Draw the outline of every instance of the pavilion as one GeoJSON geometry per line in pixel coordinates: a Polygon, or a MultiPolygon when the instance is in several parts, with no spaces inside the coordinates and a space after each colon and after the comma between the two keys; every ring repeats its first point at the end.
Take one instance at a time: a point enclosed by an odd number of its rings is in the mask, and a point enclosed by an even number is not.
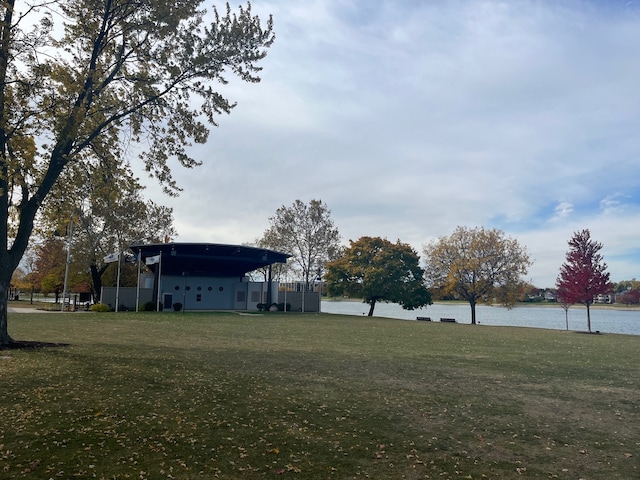
{"type": "MultiPolygon", "coordinates": [[[[181,303],[183,310],[255,310],[260,303],[277,303],[278,295],[278,284],[271,281],[271,269],[273,264],[286,262],[290,255],[272,250],[248,246],[205,243],[186,243],[172,242],[152,244],[133,244],[128,247],[136,256],[140,265],[146,265],[151,271],[153,275],[140,275],[140,285],[135,296],[130,292],[131,288],[126,292],[120,289],[118,303],[128,307],[143,303],[150,300],[158,304],[161,310],[171,310],[176,303],[181,303]],[[259,269],[265,269],[265,282],[251,282],[248,273],[259,269]]],[[[102,292],[115,300],[110,290],[102,292]]]]}

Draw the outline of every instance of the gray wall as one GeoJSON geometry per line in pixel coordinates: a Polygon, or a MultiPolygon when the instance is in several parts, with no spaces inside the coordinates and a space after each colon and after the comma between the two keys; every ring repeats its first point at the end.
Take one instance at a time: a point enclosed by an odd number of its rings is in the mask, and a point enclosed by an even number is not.
{"type": "Polygon", "coordinates": [[[304,312],[318,312],[321,310],[319,301],[320,297],[319,292],[306,291],[304,298],[304,306],[303,305],[302,298],[303,292],[279,292],[278,297],[278,303],[286,303],[290,304],[290,311],[295,312],[302,312],[304,308],[304,312]]]}
{"type": "MultiPolygon", "coordinates": [[[[162,309],[171,310],[174,303],[181,303],[184,310],[257,310],[258,303],[276,303],[278,296],[278,282],[272,282],[271,294],[272,300],[268,302],[268,282],[258,282],[240,281],[236,278],[162,276],[160,300],[162,309]]],[[[119,291],[119,305],[135,311],[136,304],[136,287],[121,287],[119,291]]],[[[108,304],[113,308],[115,307],[116,287],[103,287],[102,292],[102,303],[108,304]]],[[[140,306],[150,301],[154,301],[156,290],[152,288],[140,288],[140,306]]]]}
{"type": "MultiPolygon", "coordinates": [[[[124,306],[134,311],[136,306],[137,288],[135,287],[120,287],[118,294],[118,302],[119,306],[124,306]]],[[[113,309],[115,309],[116,301],[116,287],[103,287],[101,294],[101,303],[108,304],[113,309]]],[[[139,293],[139,304],[141,308],[146,303],[152,301],[153,295],[153,290],[146,288],[140,288],[139,293]]]]}

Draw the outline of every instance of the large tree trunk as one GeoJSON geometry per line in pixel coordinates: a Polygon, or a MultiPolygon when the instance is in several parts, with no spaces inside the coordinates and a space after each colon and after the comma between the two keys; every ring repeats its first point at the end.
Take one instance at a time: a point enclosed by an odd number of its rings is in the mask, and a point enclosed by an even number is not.
{"type": "Polygon", "coordinates": [[[17,264],[13,266],[12,255],[8,248],[9,216],[8,167],[8,138],[6,121],[7,113],[5,109],[7,89],[7,76],[12,38],[12,17],[14,9],[14,0],[8,0],[5,7],[0,30],[0,347],[8,345],[11,341],[8,331],[7,303],[11,276],[17,264]]]}
{"type": "MultiPolygon", "coordinates": [[[[12,340],[8,333],[8,297],[11,279],[13,274],[24,254],[27,248],[30,236],[33,230],[35,216],[40,204],[37,197],[33,198],[28,201],[23,203],[20,209],[20,220],[16,235],[10,248],[8,248],[8,238],[4,235],[0,240],[6,242],[0,250],[0,346],[6,346],[10,344],[12,340]]],[[[5,233],[8,222],[8,209],[5,195],[1,195],[0,205],[5,208],[0,208],[0,217],[5,233]]]]}
{"type": "MultiPolygon", "coordinates": [[[[22,216],[18,230],[12,246],[8,248],[7,236],[1,239],[5,242],[0,250],[0,347],[9,345],[13,341],[8,332],[8,300],[11,281],[12,276],[20,261],[27,247],[29,238],[33,229],[33,219],[35,215],[35,209],[27,208],[22,208],[22,216]]],[[[0,211],[3,228],[8,225],[7,217],[8,209],[4,209],[0,211]]],[[[6,195],[2,195],[3,199],[0,199],[0,204],[6,205],[6,195]]]]}
{"type": "Polygon", "coordinates": [[[472,325],[476,325],[476,301],[474,300],[470,300],[471,314],[471,323],[472,325]]]}
{"type": "MultiPolygon", "coordinates": [[[[5,249],[0,250],[0,347],[6,346],[14,342],[8,332],[8,303],[11,280],[13,273],[17,267],[26,247],[26,239],[24,245],[17,237],[11,250],[5,249]]],[[[28,234],[23,232],[23,235],[27,235],[27,241],[30,234],[30,230],[28,234]]]]}
{"type": "Polygon", "coordinates": [[[8,282],[0,281],[0,347],[9,345],[12,341],[12,340],[8,333],[8,282]]]}
{"type": "Polygon", "coordinates": [[[368,316],[373,316],[373,314],[376,302],[376,299],[373,299],[369,301],[370,307],[368,314],[368,316]]]}
{"type": "Polygon", "coordinates": [[[0,249],[0,346],[7,346],[13,341],[8,333],[8,325],[7,304],[11,278],[26,250],[34,227],[34,220],[43,200],[47,195],[66,162],[63,156],[53,153],[49,169],[37,191],[30,199],[23,199],[19,206],[19,222],[16,234],[10,249],[8,243],[8,231],[9,211],[8,194],[7,190],[0,192],[0,241],[4,243],[0,249]]]}
{"type": "Polygon", "coordinates": [[[97,266],[94,264],[90,266],[90,271],[92,279],[93,288],[93,292],[95,303],[99,303],[101,299],[102,282],[101,279],[102,274],[105,272],[108,265],[106,265],[99,269],[98,270],[97,266]]]}
{"type": "Polygon", "coordinates": [[[8,304],[10,285],[13,273],[17,267],[26,247],[25,243],[19,242],[19,238],[17,237],[11,250],[4,248],[0,251],[0,347],[6,346],[12,343],[13,341],[8,332],[8,304]],[[18,249],[17,254],[13,249],[18,249]]]}

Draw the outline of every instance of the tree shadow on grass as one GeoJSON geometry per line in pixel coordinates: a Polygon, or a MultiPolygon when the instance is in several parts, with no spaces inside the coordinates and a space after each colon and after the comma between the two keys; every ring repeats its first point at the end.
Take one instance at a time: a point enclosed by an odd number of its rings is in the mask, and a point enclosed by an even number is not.
{"type": "Polygon", "coordinates": [[[63,343],[59,343],[36,341],[11,341],[8,345],[4,345],[0,346],[0,351],[21,350],[32,350],[48,348],[60,348],[69,346],[71,344],[63,343]]]}

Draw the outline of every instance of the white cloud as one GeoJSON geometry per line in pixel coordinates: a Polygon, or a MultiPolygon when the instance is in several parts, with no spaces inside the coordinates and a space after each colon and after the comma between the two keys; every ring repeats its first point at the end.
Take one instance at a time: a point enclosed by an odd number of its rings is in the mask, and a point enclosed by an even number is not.
{"type": "MultiPolygon", "coordinates": [[[[572,231],[587,227],[599,232],[612,257],[628,250],[639,232],[630,219],[639,200],[640,180],[636,172],[640,149],[636,120],[640,117],[640,60],[636,46],[640,43],[640,15],[598,2],[457,1],[451,2],[343,2],[316,0],[309,2],[253,2],[255,13],[273,12],[277,39],[264,63],[263,82],[252,86],[233,81],[223,89],[239,106],[212,133],[208,145],[194,149],[205,164],[196,170],[174,172],[185,192],[178,200],[162,198],[152,186],[149,193],[155,200],[173,207],[181,240],[239,243],[255,240],[267,227],[267,220],[279,206],[317,198],[326,202],[345,241],[368,234],[409,242],[418,250],[430,239],[450,234],[457,225],[499,227],[529,247],[536,262],[531,270],[532,282],[551,287],[572,231]]],[[[610,267],[640,278],[639,263],[611,263],[610,267]]]]}
{"type": "Polygon", "coordinates": [[[625,196],[617,193],[615,194],[608,195],[600,201],[600,208],[604,214],[610,214],[614,213],[619,212],[624,209],[624,204],[621,199],[625,196]]]}
{"type": "Polygon", "coordinates": [[[554,211],[554,215],[551,219],[551,221],[557,221],[562,220],[568,217],[573,211],[573,205],[569,202],[563,201],[556,206],[554,211]]]}

